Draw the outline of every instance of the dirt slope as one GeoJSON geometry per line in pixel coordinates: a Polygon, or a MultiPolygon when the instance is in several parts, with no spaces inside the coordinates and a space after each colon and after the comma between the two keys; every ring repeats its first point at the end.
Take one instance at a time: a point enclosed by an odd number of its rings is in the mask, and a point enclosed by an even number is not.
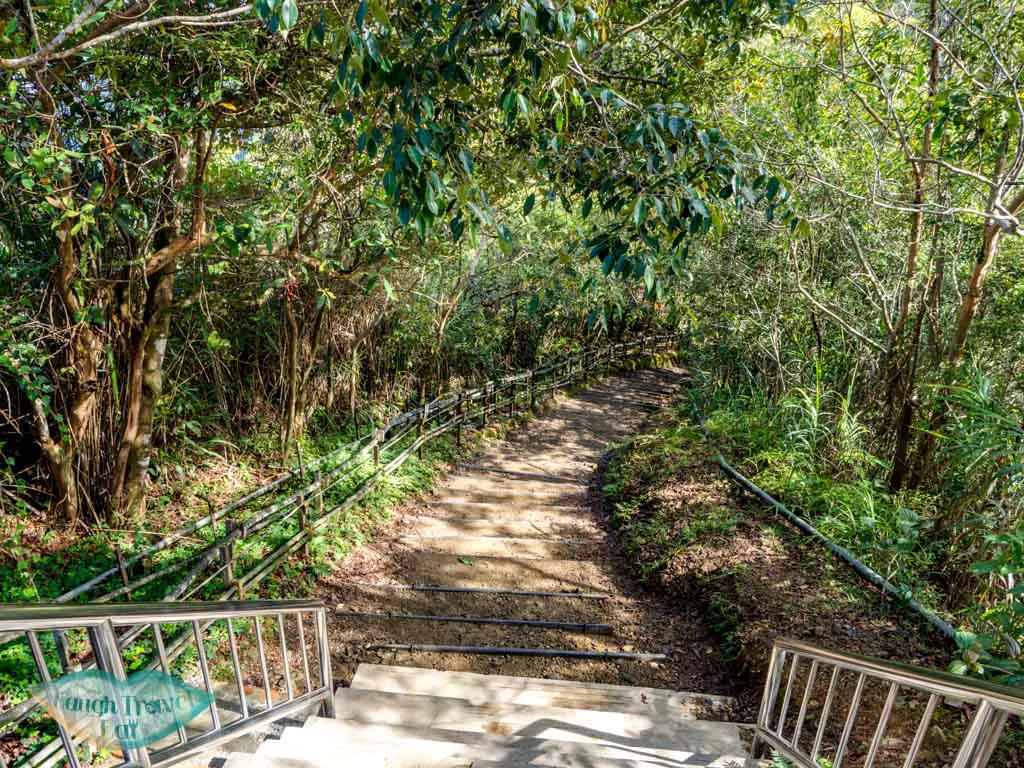
{"type": "Polygon", "coordinates": [[[648,416],[680,381],[680,370],[662,370],[618,375],[572,397],[561,399],[542,416],[464,465],[429,497],[403,509],[387,532],[349,558],[322,583],[320,596],[339,608],[329,621],[336,677],[347,683],[359,662],[369,662],[658,687],[723,694],[730,693],[712,635],[695,611],[643,594],[607,534],[592,487],[597,466],[610,444],[639,431],[648,416]],[[596,652],[665,654],[666,658],[653,660],[540,657],[373,649],[380,643],[428,644],[557,649],[596,652]],[[506,618],[578,623],[587,627],[518,626],[347,615],[353,612],[506,618]],[[407,588],[419,585],[501,591],[423,591],[407,588]],[[548,592],[565,594],[532,596],[512,592],[548,592]]]}

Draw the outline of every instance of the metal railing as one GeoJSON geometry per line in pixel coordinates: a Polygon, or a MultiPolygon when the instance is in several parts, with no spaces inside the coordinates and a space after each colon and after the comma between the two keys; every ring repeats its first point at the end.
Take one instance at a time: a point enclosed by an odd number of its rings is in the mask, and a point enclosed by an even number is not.
{"type": "MultiPolygon", "coordinates": [[[[243,599],[255,590],[272,569],[303,547],[329,521],[364,498],[378,482],[435,439],[451,432],[460,446],[465,429],[525,414],[558,390],[646,357],[674,350],[682,337],[679,333],[644,336],[628,341],[588,348],[532,369],[494,379],[474,388],[450,392],[377,426],[369,433],[287,473],[176,530],[167,532],[157,541],[130,553],[117,552],[117,563],[53,599],[57,604],[85,600],[95,603],[136,599],[191,600],[212,599],[243,599]],[[235,555],[241,545],[253,542],[271,527],[286,525],[294,534],[256,562],[235,555]]],[[[0,644],[16,638],[0,629],[0,644]]]]}
{"type": "MultiPolygon", "coordinates": [[[[324,603],[312,600],[205,602],[201,603],[145,603],[118,605],[84,605],[0,606],[0,631],[22,633],[30,649],[39,685],[57,681],[64,675],[87,668],[101,669],[123,682],[131,671],[152,669],[175,675],[214,697],[207,713],[177,728],[175,733],[147,747],[122,748],[119,765],[146,768],[168,765],[273,721],[319,706],[327,716],[333,713],[333,690],[324,603]],[[272,629],[272,636],[264,639],[265,624],[272,629]]],[[[72,768],[92,758],[90,745],[57,722],[62,758],[72,768]]],[[[29,756],[17,765],[39,765],[29,756]]]]}
{"type": "Polygon", "coordinates": [[[1020,690],[897,663],[825,650],[796,641],[782,640],[775,642],[747,767],[755,767],[765,745],[800,768],[839,767],[846,765],[914,768],[925,764],[926,741],[940,733],[943,753],[936,765],[950,765],[946,757],[956,751],[951,768],[984,768],[992,757],[1009,718],[1024,715],[1024,696],[1020,690]]]}
{"type": "MultiPolygon", "coordinates": [[[[479,387],[450,393],[392,419],[356,442],[311,462],[177,530],[122,560],[85,582],[55,599],[56,604],[90,598],[97,611],[93,616],[121,615],[122,608],[108,602],[145,594],[156,584],[170,583],[169,591],[147,594],[167,601],[196,599],[239,600],[251,593],[273,570],[304,546],[338,515],[361,501],[382,479],[395,471],[407,458],[443,434],[453,433],[456,444],[461,446],[463,430],[526,413],[560,389],[646,357],[675,350],[681,334],[661,334],[590,348],[531,370],[495,379],[479,387]],[[253,562],[239,557],[240,545],[256,543],[261,531],[281,524],[290,526],[283,541],[253,562]],[[185,543],[190,553],[153,568],[143,568],[148,559],[185,543]],[[199,552],[193,552],[196,533],[210,533],[199,552]]],[[[91,654],[82,664],[71,658],[65,632],[57,631],[46,650],[57,659],[59,671],[96,666],[91,654]]],[[[61,742],[55,741],[15,764],[19,768],[50,768],[63,754],[61,742]]],[[[0,607],[0,644],[25,644],[24,626],[7,620],[11,612],[31,609],[0,607]]],[[[123,650],[144,641],[152,632],[148,622],[136,621],[123,625],[116,644],[123,650]]],[[[0,711],[0,727],[11,727],[34,715],[37,703],[30,699],[0,711]]],[[[179,637],[167,647],[172,661],[184,648],[179,637]]],[[[68,616],[83,617],[84,605],[68,606],[68,616]]],[[[156,605],[161,611],[182,604],[167,602],[156,605]]],[[[260,603],[240,602],[234,605],[252,606],[260,603]]],[[[155,658],[149,667],[158,668],[155,658]]]]}

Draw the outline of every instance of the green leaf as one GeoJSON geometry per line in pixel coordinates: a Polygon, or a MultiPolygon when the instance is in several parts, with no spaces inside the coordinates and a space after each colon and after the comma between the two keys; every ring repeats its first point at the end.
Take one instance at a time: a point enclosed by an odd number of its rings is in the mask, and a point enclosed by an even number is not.
{"type": "Polygon", "coordinates": [[[386,277],[381,276],[381,280],[382,284],[385,290],[386,296],[389,301],[393,301],[397,300],[396,294],[392,286],[386,277]]]}
{"type": "Polygon", "coordinates": [[[638,227],[642,226],[646,218],[648,208],[647,205],[646,198],[642,196],[636,201],[632,214],[632,220],[635,226],[638,227]]]}
{"type": "Polygon", "coordinates": [[[463,169],[467,175],[473,175],[473,158],[467,149],[464,148],[459,150],[458,155],[459,160],[463,169]]]}
{"type": "Polygon", "coordinates": [[[575,28],[576,18],[576,13],[570,1],[562,9],[558,15],[558,23],[561,30],[566,37],[571,37],[575,28]]]}
{"type": "Polygon", "coordinates": [[[525,118],[529,119],[530,111],[530,106],[528,101],[524,94],[520,93],[517,96],[517,102],[519,111],[525,118]]]}
{"type": "Polygon", "coordinates": [[[592,209],[593,203],[592,198],[588,198],[584,202],[581,208],[581,214],[582,218],[586,219],[589,215],[592,209]]]}
{"type": "Polygon", "coordinates": [[[291,29],[297,22],[299,14],[296,0],[282,0],[280,15],[282,28],[285,30],[291,29]]]}
{"type": "Polygon", "coordinates": [[[523,216],[529,215],[534,207],[535,203],[535,195],[531,193],[524,202],[523,207],[523,216]]]}
{"type": "Polygon", "coordinates": [[[709,211],[712,225],[716,233],[721,236],[723,232],[723,223],[717,207],[712,206],[709,211]]]}

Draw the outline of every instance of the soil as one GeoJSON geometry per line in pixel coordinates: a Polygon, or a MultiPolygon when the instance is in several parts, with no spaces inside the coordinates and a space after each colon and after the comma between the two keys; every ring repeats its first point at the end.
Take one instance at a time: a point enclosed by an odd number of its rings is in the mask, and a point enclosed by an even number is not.
{"type": "MultiPolygon", "coordinates": [[[[676,469],[669,480],[632,491],[644,500],[641,513],[680,530],[711,515],[733,522],[665,555],[662,542],[633,548],[633,572],[643,572],[646,563],[656,560],[664,564],[647,581],[669,603],[693,605],[718,642],[718,654],[732,681],[731,693],[738,698],[737,717],[746,722],[756,721],[774,641],[780,638],[801,640],[818,647],[938,670],[946,669],[955,656],[952,644],[914,614],[910,614],[861,580],[850,568],[723,477],[710,447],[697,440],[681,455],[672,457],[676,469]]],[[[938,768],[952,765],[975,708],[947,698],[938,704],[914,765],[920,768],[938,768]]],[[[901,766],[928,702],[928,695],[899,686],[875,765],[901,766]]],[[[863,765],[890,687],[871,678],[865,685],[844,764],[863,765]]],[[[819,725],[833,668],[825,667],[815,676],[807,702],[801,746],[808,749],[819,725]]],[[[989,766],[1024,767],[1024,755],[1010,725],[989,766]]],[[[856,675],[844,671],[837,676],[832,712],[847,712],[856,687],[856,675]]],[[[811,670],[804,660],[795,669],[793,702],[786,711],[789,732],[793,728],[811,670]]],[[[832,754],[841,737],[845,718],[832,715],[824,725],[822,755],[832,754]]],[[[678,414],[663,412],[648,422],[649,427],[678,426],[678,414]]],[[[792,668],[782,670],[785,684],[792,668]]]]}
{"type": "MultiPolygon", "coordinates": [[[[685,604],[672,604],[646,591],[633,577],[601,515],[596,473],[608,446],[637,432],[680,383],[682,371],[669,369],[617,375],[550,406],[547,412],[460,467],[432,494],[400,508],[389,528],[355,551],[321,582],[318,596],[338,608],[329,622],[335,676],[347,685],[359,663],[368,662],[535,677],[636,685],[726,695],[733,689],[720,663],[717,641],[696,610],[685,604]],[[534,627],[346,616],[350,613],[394,613],[524,619],[611,625],[612,634],[534,627]],[[656,660],[516,656],[511,651],[523,648],[666,655],[656,660]],[[511,652],[491,655],[373,648],[384,643],[501,647],[511,652]],[[537,592],[560,592],[562,596],[535,596],[494,592],[443,592],[393,588],[417,585],[537,592]]],[[[722,711],[713,715],[727,719],[732,713],[722,711]]]]}
{"type": "MultiPolygon", "coordinates": [[[[672,511],[680,527],[713,507],[727,507],[737,520],[731,527],[711,531],[671,554],[653,580],[641,581],[643,551],[626,556],[599,489],[602,464],[610,445],[673,419],[662,409],[685,380],[678,368],[618,375],[554,404],[546,413],[458,468],[432,493],[402,507],[373,543],[357,548],[320,582],[317,595],[335,608],[328,621],[335,679],[347,685],[361,662],[643,686],[736,697],[734,705],[709,707],[700,717],[753,722],[756,718],[773,640],[779,636],[805,640],[822,647],[940,669],[947,667],[953,653],[948,643],[862,583],[851,571],[724,480],[706,447],[679,464],[672,480],[645,490],[651,503],[672,511]],[[561,629],[402,618],[387,614],[524,619],[611,625],[610,635],[561,629]],[[516,656],[513,650],[531,648],[665,655],[657,660],[516,656]],[[482,646],[504,650],[493,654],[379,647],[385,644],[482,646]],[[490,591],[425,591],[423,586],[490,591]],[[512,592],[556,592],[560,595],[525,595],[512,592]]],[[[941,706],[926,740],[920,765],[949,765],[972,712],[955,704],[941,706]]],[[[876,765],[902,764],[896,756],[919,719],[926,701],[901,689],[876,765]]],[[[874,729],[887,690],[868,684],[846,762],[860,765],[874,729]]],[[[807,730],[813,732],[827,681],[819,675],[808,699],[807,730]]],[[[852,695],[853,677],[838,677],[836,707],[852,695]]],[[[990,765],[1019,765],[1003,751],[990,765]]],[[[839,739],[829,721],[824,738],[826,747],[839,739]]],[[[807,664],[796,671],[796,690],[802,691],[807,664]]]]}

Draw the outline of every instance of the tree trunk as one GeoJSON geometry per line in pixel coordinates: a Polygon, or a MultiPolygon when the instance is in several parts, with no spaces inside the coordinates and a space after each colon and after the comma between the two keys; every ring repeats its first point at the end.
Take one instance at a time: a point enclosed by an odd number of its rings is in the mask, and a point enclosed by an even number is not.
{"type": "Polygon", "coordinates": [[[43,404],[39,399],[33,402],[37,426],[38,440],[47,462],[55,492],[54,497],[67,525],[73,530],[78,527],[80,507],[78,484],[74,469],[74,453],[65,441],[55,442],[51,437],[46,415],[43,404]]]}
{"type": "Polygon", "coordinates": [[[145,495],[148,484],[148,472],[152,455],[152,440],[155,409],[162,392],[163,376],[163,367],[169,335],[171,310],[176,274],[176,261],[172,261],[157,275],[151,288],[147,311],[148,317],[138,409],[138,430],[131,443],[125,487],[125,512],[129,521],[141,520],[145,511],[145,495]]]}
{"type": "MultiPolygon", "coordinates": [[[[887,419],[894,435],[893,460],[888,482],[889,492],[895,492],[902,487],[909,469],[909,455],[913,422],[918,347],[927,299],[923,296],[909,339],[905,333],[918,272],[924,225],[925,180],[928,160],[931,156],[933,121],[929,118],[925,123],[920,146],[920,160],[910,160],[912,167],[914,209],[910,216],[910,229],[905,271],[905,280],[901,294],[897,314],[887,347],[888,365],[886,401],[891,404],[887,419]]],[[[929,25],[931,37],[928,71],[928,104],[933,103],[938,92],[940,60],[939,56],[937,0],[929,0],[929,25]]]]}
{"type": "Polygon", "coordinates": [[[358,343],[352,345],[350,359],[350,370],[348,400],[349,410],[356,436],[358,437],[359,433],[359,426],[357,410],[358,386],[358,343]]]}
{"type": "MultiPolygon", "coordinates": [[[[950,367],[954,367],[962,360],[966,347],[967,336],[981,300],[987,275],[995,259],[1001,235],[1001,229],[995,221],[988,221],[985,226],[982,244],[961,306],[955,335],[948,352],[947,361],[950,367]]],[[[936,442],[936,435],[943,425],[948,415],[948,407],[942,403],[933,411],[927,432],[923,434],[919,443],[913,472],[910,482],[911,487],[919,487],[932,472],[936,442]]]]}
{"type": "MultiPolygon", "coordinates": [[[[193,198],[192,220],[188,237],[181,237],[184,210],[179,203],[170,203],[163,211],[163,225],[157,235],[155,257],[159,255],[159,266],[150,276],[142,316],[130,340],[130,357],[126,407],[118,454],[111,477],[109,506],[112,513],[130,522],[140,521],[144,515],[152,452],[153,425],[156,407],[162,393],[163,367],[169,335],[178,256],[200,245],[205,226],[205,211],[202,194],[197,189],[193,198]]],[[[195,178],[201,180],[209,150],[204,131],[196,131],[193,150],[180,145],[173,158],[169,182],[170,189],[177,192],[186,185],[192,152],[196,155],[195,178]]]]}
{"type": "Polygon", "coordinates": [[[982,246],[975,264],[961,308],[955,336],[949,351],[949,362],[955,364],[961,360],[965,350],[967,335],[980,303],[987,275],[995,259],[1002,231],[994,220],[985,224],[982,246]]]}
{"type": "Polygon", "coordinates": [[[286,461],[291,443],[295,436],[296,431],[297,401],[299,381],[299,328],[292,305],[292,300],[287,294],[284,299],[285,322],[284,331],[285,342],[282,357],[282,382],[284,393],[284,407],[282,417],[280,447],[282,463],[286,461]]]}

